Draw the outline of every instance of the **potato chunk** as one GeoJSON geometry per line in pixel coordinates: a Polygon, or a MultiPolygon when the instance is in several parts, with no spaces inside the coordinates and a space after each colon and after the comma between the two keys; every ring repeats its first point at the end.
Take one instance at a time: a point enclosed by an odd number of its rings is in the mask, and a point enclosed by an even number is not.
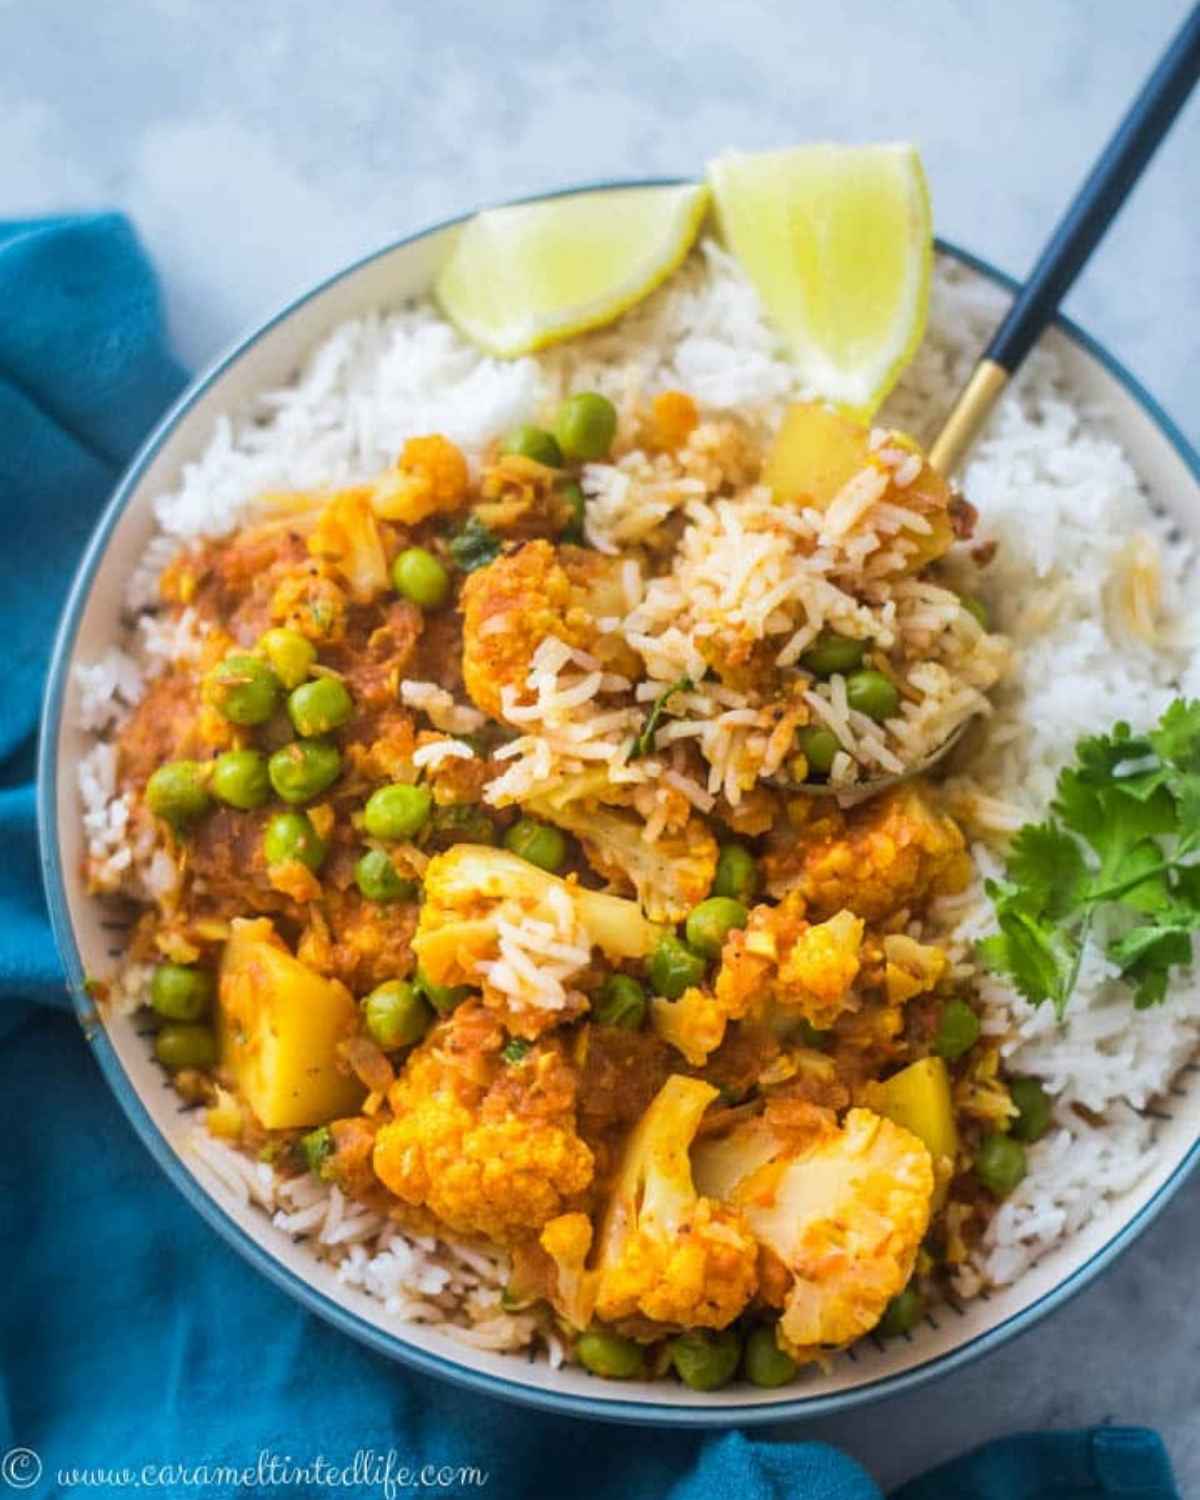
{"type": "MultiPolygon", "coordinates": [[[[800,501],[825,512],[846,484],[875,462],[869,449],[870,429],[822,403],[801,403],[789,407],[765,465],[763,478],[782,502],[800,501]]],[[[945,480],[924,460],[916,443],[893,433],[891,441],[922,458],[922,468],[902,491],[890,486],[886,499],[922,517],[930,530],[906,533],[912,550],[904,571],[914,573],[946,552],[956,538],[951,492],[945,480]]]]}
{"type": "Polygon", "coordinates": [[[949,1075],[944,1061],[938,1056],[930,1056],[913,1063],[883,1082],[870,1084],[864,1092],[871,1106],[880,1114],[915,1135],[927,1148],[934,1164],[937,1186],[934,1201],[935,1209],[944,1201],[958,1148],[958,1140],[949,1075]]]}
{"type": "Polygon", "coordinates": [[[337,1068],[336,1044],[355,1029],[355,1002],[344,985],[315,973],[286,950],[268,919],[235,920],[222,959],[219,978],[219,1028],[221,1064],[232,1072],[242,1095],[264,1127],[274,1129],[315,1126],[357,1111],[365,1093],[360,1084],[337,1068]]]}

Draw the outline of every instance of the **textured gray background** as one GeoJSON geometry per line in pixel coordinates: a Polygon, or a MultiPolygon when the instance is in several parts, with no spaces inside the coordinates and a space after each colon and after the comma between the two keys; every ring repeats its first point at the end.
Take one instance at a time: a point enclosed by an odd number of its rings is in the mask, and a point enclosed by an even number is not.
{"type": "MultiPolygon", "coordinates": [[[[1185,0],[926,0],[791,5],[784,0],[576,0],[446,0],[433,4],[314,0],[0,0],[0,215],[116,204],[132,213],[164,275],[174,337],[185,360],[196,365],[312,279],[375,245],[482,202],[605,176],[695,172],[721,146],[764,147],[815,137],[916,139],[925,154],[939,231],[1020,275],[1187,5],[1185,0]]],[[[1114,1420],[1157,1424],[1167,1436],[1187,1494],[1200,1492],[1200,1330],[1193,1310],[1200,1185],[1194,1183],[1114,1271],[1048,1323],[960,1376],[917,1395],[804,1429],[849,1449],[887,1485],[984,1438],[1024,1428],[1114,1420]]],[[[1194,441],[1200,439],[1198,373],[1200,101],[1193,101],[1067,306],[1143,380],[1194,441]]]]}

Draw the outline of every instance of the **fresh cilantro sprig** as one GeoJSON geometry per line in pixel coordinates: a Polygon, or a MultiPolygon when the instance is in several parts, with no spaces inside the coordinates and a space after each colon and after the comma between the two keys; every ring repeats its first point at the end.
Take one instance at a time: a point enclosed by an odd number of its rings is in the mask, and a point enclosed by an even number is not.
{"type": "Polygon", "coordinates": [[[671,697],[680,692],[690,692],[695,684],[689,676],[684,675],[664,689],[656,698],[647,716],[642,729],[634,739],[629,755],[630,759],[637,758],[651,753],[654,749],[659,725],[671,697]]]}
{"type": "Polygon", "coordinates": [[[1082,955],[1098,911],[1115,906],[1127,912],[1127,928],[1105,948],[1140,1010],[1164,1001],[1172,968],[1192,962],[1192,933],[1200,928],[1200,864],[1193,861],[1200,847],[1200,701],[1176,699],[1150,733],[1135,736],[1127,723],[1117,723],[1110,734],[1085,738],[1076,747],[1076,762],[1059,774],[1050,820],[1024,826],[1013,841],[1003,880],[986,882],[1000,931],[979,943],[980,958],[990,970],[1007,978],[1032,1005],[1051,1001],[1061,1021],[1077,980],[1082,955]]]}

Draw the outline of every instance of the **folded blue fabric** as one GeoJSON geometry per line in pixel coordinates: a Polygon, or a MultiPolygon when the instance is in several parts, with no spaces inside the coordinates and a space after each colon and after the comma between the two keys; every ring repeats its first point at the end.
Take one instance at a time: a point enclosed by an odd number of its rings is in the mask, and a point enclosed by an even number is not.
{"type": "MultiPolygon", "coordinates": [[[[546,1497],[588,1491],[594,1498],[880,1500],[878,1487],[854,1461],[823,1444],[662,1431],[629,1434],[521,1410],[418,1377],[371,1354],[303,1311],[243,1263],[184,1203],[137,1142],[100,1077],[67,1004],[40,894],[31,784],[34,725],[53,627],[81,548],[119,469],[184,379],[164,347],[155,281],[126,221],[110,216],[0,225],[0,485],[6,529],[0,619],[10,679],[0,727],[0,1089],[0,1480],[31,1495],[62,1495],[89,1469],[92,1484],[122,1495],[153,1482],[162,1494],[313,1496],[335,1486],[356,1494],[413,1494],[397,1471],[445,1473],[444,1494],[546,1497]],[[320,1459],[337,1471],[336,1481],[295,1471],[320,1459]]],[[[1152,1432],[1110,1428],[1009,1438],[901,1488],[896,1500],[1081,1500],[1095,1496],[1177,1497],[1163,1446],[1152,1432]]]]}

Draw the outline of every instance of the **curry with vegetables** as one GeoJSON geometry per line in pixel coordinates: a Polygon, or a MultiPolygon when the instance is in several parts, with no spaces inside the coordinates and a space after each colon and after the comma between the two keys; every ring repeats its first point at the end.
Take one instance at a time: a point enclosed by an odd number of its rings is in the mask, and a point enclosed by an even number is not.
{"type": "Polygon", "coordinates": [[[445,435],[412,438],[387,474],[337,491],[264,496],[252,525],[180,551],[161,576],[162,607],[188,639],[119,732],[119,771],[135,807],[133,837],[160,854],[154,886],[132,874],[124,892],[141,903],[132,956],[150,965],[156,1053],[182,1095],[206,1108],[209,1131],[291,1174],[310,1173],[415,1234],[501,1248],[511,1259],[505,1304],[534,1311],[588,1371],[614,1379],[668,1374],[708,1391],[736,1376],[772,1388],[865,1335],[906,1334],[1024,1171],[1024,1147],[1046,1129],[1050,1107],[1038,1082],[1004,1079],[997,1042],[980,1029],[971,955],[946,940],[938,904],[973,878],[966,842],[933,785],[917,777],[855,801],[881,773],[901,774],[985,704],[1006,656],[981,604],[945,561],[973,517],[903,434],[869,431],[821,405],[794,406],[770,445],[750,421],[702,419],[687,393],[670,390],[628,413],[586,390],[569,396],[546,427],[520,426],[473,465],[445,435]],[[654,473],[659,505],[650,525],[626,514],[602,469],[633,453],[654,473]]]}

